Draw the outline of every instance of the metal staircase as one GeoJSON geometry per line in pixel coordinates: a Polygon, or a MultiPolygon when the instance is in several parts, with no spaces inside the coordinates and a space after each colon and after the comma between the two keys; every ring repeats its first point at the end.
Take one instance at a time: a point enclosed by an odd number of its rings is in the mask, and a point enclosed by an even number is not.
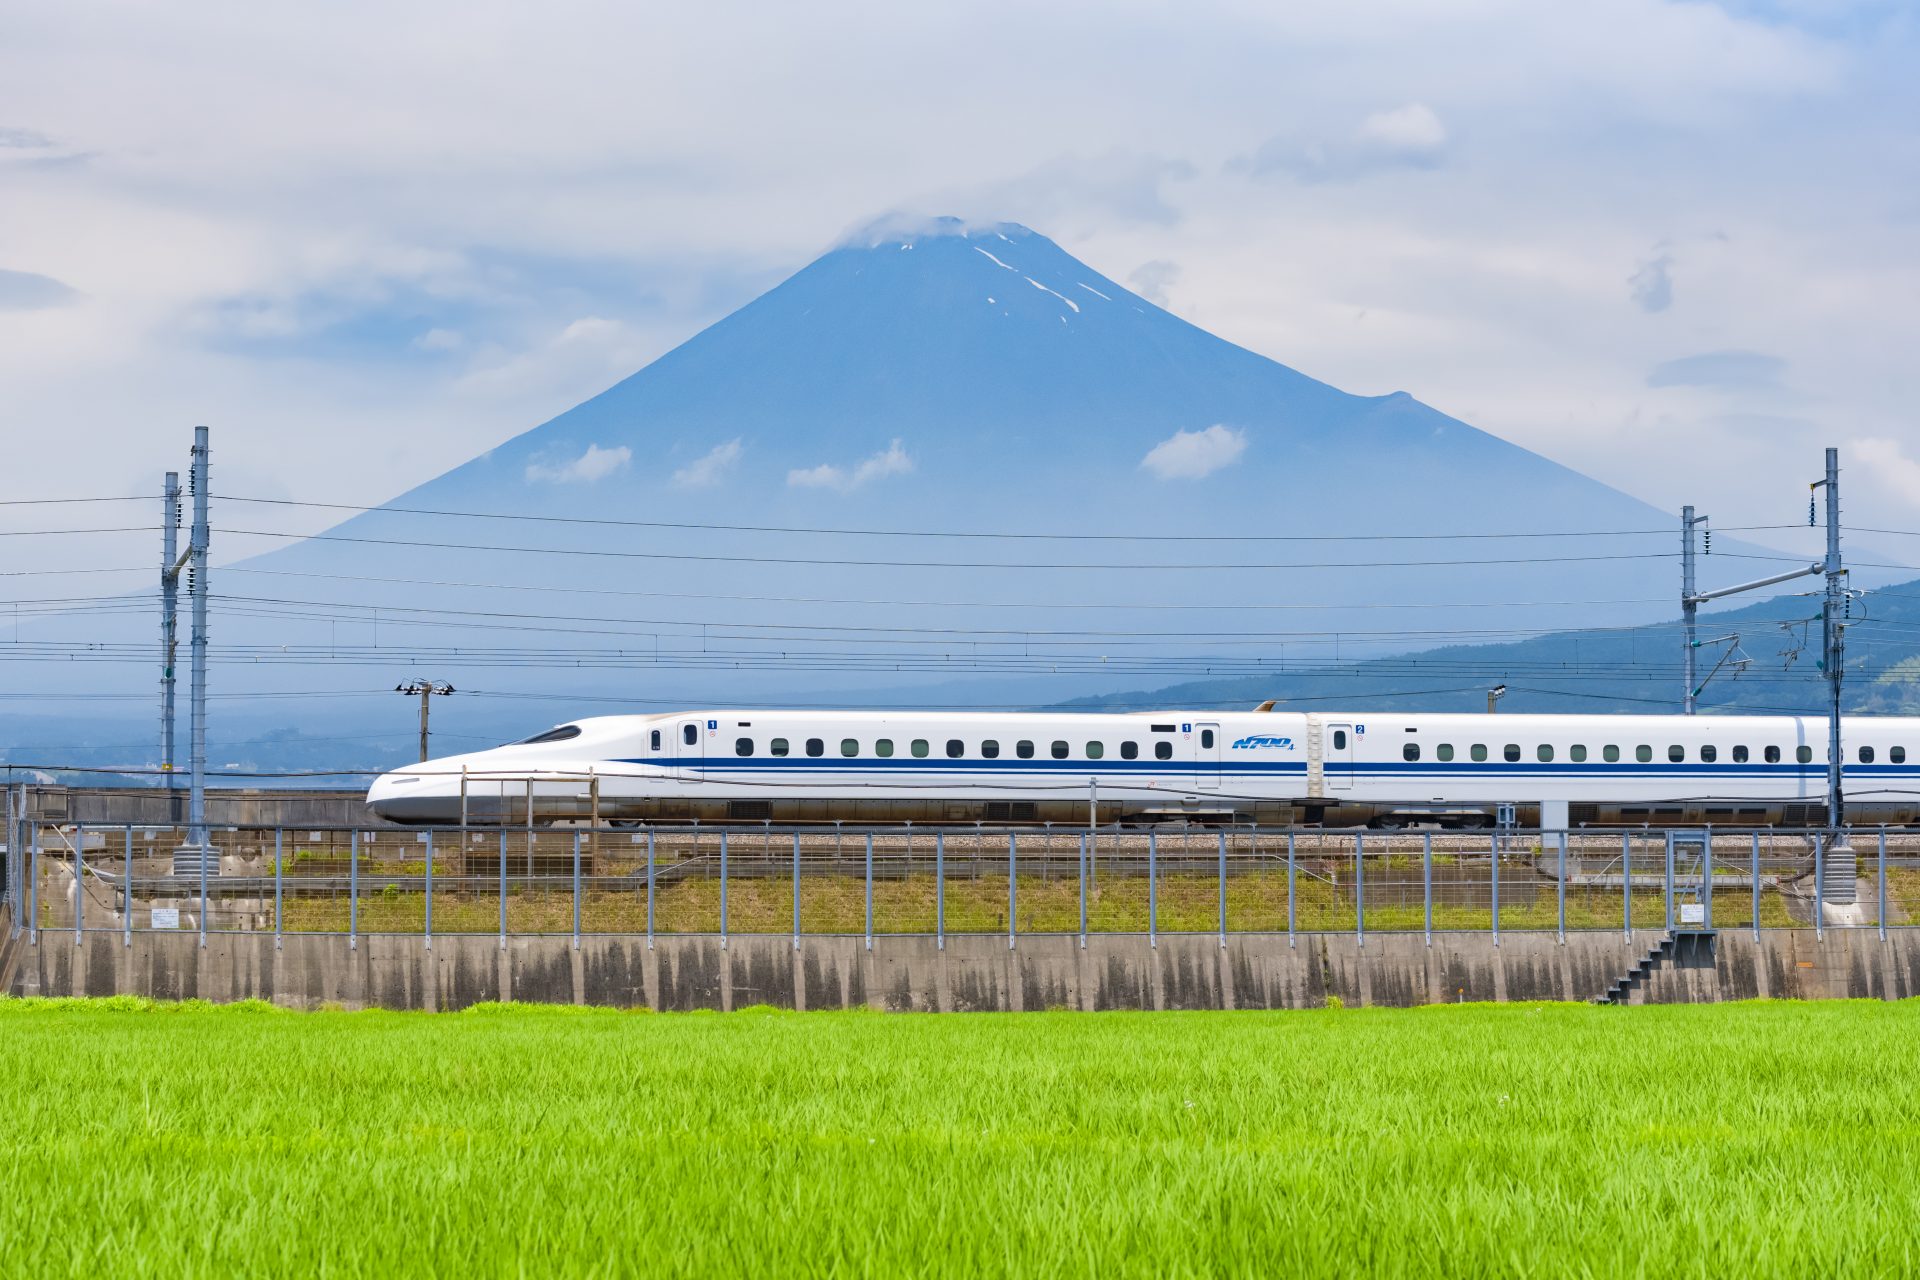
{"type": "Polygon", "coordinates": [[[1593,999],[1592,1003],[1602,1005],[1624,1005],[1632,1003],[1632,997],[1657,970],[1670,963],[1698,963],[1703,954],[1710,965],[1716,931],[1710,929],[1669,931],[1635,966],[1622,975],[1603,993],[1593,999]]]}

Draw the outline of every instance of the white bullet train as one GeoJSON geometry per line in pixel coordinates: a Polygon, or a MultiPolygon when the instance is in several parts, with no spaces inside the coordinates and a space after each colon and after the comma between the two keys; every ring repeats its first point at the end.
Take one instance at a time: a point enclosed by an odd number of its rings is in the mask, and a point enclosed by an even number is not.
{"type": "MultiPolygon", "coordinates": [[[[408,824],[525,823],[597,817],[610,822],[847,821],[895,823],[1191,821],[1390,827],[1426,822],[1449,827],[1485,827],[1505,803],[1528,825],[1825,825],[1827,721],[1820,717],[1499,715],[1162,711],[1134,714],[708,710],[657,716],[605,716],[572,721],[512,745],[424,762],[380,776],[366,801],[383,818],[408,824]]],[[[1920,815],[1920,718],[1849,717],[1842,724],[1848,821],[1909,825],[1920,815]]]]}

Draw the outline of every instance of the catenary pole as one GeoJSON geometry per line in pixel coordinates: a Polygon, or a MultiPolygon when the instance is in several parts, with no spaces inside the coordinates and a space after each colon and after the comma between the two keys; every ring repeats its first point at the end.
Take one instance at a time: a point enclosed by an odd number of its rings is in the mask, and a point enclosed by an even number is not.
{"type": "Polygon", "coordinates": [[[190,755],[189,842],[198,852],[204,866],[208,845],[205,806],[207,659],[208,654],[207,613],[208,606],[209,490],[209,443],[207,426],[196,426],[190,476],[194,509],[190,537],[189,585],[192,608],[190,699],[190,755]]]}
{"type": "Polygon", "coordinates": [[[1698,605],[1696,594],[1695,533],[1696,522],[1695,507],[1686,504],[1682,511],[1682,583],[1684,671],[1683,714],[1694,715],[1696,708],[1697,623],[1698,605]]]}
{"type": "Polygon", "coordinates": [[[1828,826],[1838,831],[1844,823],[1844,810],[1841,705],[1844,670],[1844,626],[1842,619],[1845,604],[1844,571],[1841,560],[1838,449],[1829,447],[1825,452],[1826,473],[1821,485],[1825,487],[1826,549],[1824,568],[1826,588],[1822,614],[1823,626],[1823,668],[1829,684],[1828,826]]]}
{"type": "MultiPolygon", "coordinates": [[[[179,573],[178,552],[178,532],[181,515],[179,477],[176,471],[165,472],[162,500],[162,518],[160,674],[160,765],[169,793],[175,790],[175,661],[177,649],[177,614],[179,573]]],[[[177,819],[177,813],[169,813],[169,820],[177,819]]]]}

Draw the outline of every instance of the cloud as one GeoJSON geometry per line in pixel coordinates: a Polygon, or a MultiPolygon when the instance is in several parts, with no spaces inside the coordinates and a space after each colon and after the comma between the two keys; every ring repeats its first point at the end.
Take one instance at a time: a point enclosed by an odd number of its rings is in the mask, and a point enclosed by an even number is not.
{"type": "Polygon", "coordinates": [[[824,463],[813,467],[788,471],[787,482],[789,486],[801,488],[826,488],[845,492],[861,487],[874,480],[910,472],[914,469],[912,460],[903,448],[901,440],[897,438],[890,442],[889,447],[859,462],[850,472],[837,465],[824,463]]]}
{"type": "Polygon", "coordinates": [[[1162,480],[1202,478],[1238,461],[1245,451],[1247,442],[1244,431],[1217,424],[1198,431],[1181,430],[1157,445],[1145,455],[1140,465],[1162,480]]]}
{"type": "Polygon", "coordinates": [[[1424,103],[1414,102],[1366,115],[1349,134],[1329,138],[1304,138],[1288,132],[1270,138],[1251,154],[1234,159],[1228,167],[1258,177],[1289,176],[1305,182],[1355,180],[1376,173],[1395,170],[1430,170],[1440,168],[1446,160],[1449,132],[1437,113],[1424,103]]]}
{"type": "Polygon", "coordinates": [[[676,485],[688,488],[705,488],[717,484],[738,461],[744,452],[741,440],[736,438],[716,446],[707,453],[675,471],[672,478],[676,485]]]}
{"type": "Polygon", "coordinates": [[[1665,311],[1671,306],[1673,298],[1671,271],[1674,262],[1670,255],[1662,253],[1642,263],[1628,281],[1633,302],[1645,312],[1654,313],[1665,311]]]}
{"type": "Polygon", "coordinates": [[[415,348],[426,351],[443,352],[457,350],[465,344],[461,334],[451,329],[436,327],[427,330],[414,339],[412,344],[415,348]]]}
{"type": "Polygon", "coordinates": [[[1649,387],[1690,386],[1732,388],[1767,387],[1775,386],[1787,363],[1778,357],[1750,351],[1731,350],[1705,353],[1670,360],[1655,366],[1645,379],[1649,387]]]}
{"type": "Polygon", "coordinates": [[[63,306],[75,301],[80,295],[74,289],[51,277],[35,273],[0,269],[0,310],[37,310],[63,306]]]}
{"type": "Polygon", "coordinates": [[[594,483],[627,467],[631,459],[631,449],[624,445],[605,450],[596,444],[589,444],[581,455],[569,461],[533,461],[525,468],[525,479],[530,483],[594,483]]]}
{"type": "Polygon", "coordinates": [[[1158,306],[1165,307],[1169,304],[1169,289],[1178,281],[1182,269],[1174,262],[1162,259],[1145,262],[1130,274],[1127,281],[1139,295],[1158,306]]]}
{"type": "Polygon", "coordinates": [[[1900,442],[1883,436],[1853,439],[1842,461],[1854,463],[1854,469],[1865,473],[1875,485],[1900,499],[1910,506],[1920,506],[1920,463],[1907,456],[1900,442]]]}

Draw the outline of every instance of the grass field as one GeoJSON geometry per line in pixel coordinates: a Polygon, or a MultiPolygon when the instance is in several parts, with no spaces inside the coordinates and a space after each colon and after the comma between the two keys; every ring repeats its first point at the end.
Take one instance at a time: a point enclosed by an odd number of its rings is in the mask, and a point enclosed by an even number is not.
{"type": "Polygon", "coordinates": [[[1920,1003],[1758,1004],[1684,1007],[1486,1006],[1267,1013],[961,1015],[789,1014],[668,1015],[494,1007],[457,1014],[285,1013],[258,1006],[158,1006],[120,1002],[0,1002],[1,1134],[7,1193],[0,1201],[0,1245],[9,1274],[1059,1274],[1897,1275],[1920,1265],[1920,1003]]]}

